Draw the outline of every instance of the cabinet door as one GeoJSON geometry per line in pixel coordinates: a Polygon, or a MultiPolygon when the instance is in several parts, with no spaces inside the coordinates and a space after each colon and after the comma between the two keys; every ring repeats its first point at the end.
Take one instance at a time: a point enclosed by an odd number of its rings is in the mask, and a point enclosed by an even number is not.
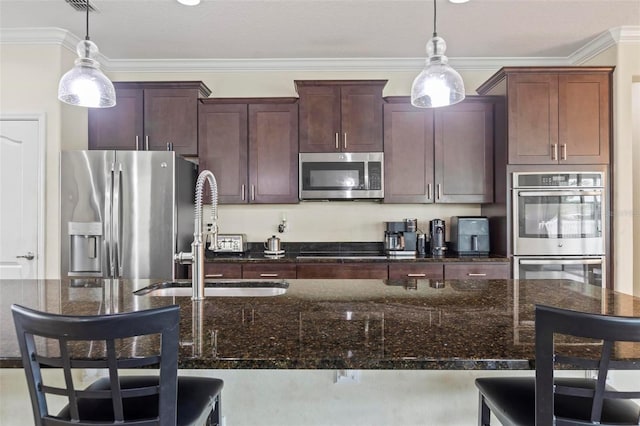
{"type": "Polygon", "coordinates": [[[333,279],[387,279],[388,275],[388,268],[386,263],[326,263],[304,264],[297,264],[297,279],[304,279],[320,278],[333,279]]]}
{"type": "Polygon", "coordinates": [[[433,202],[434,153],[433,148],[434,139],[433,114],[432,110],[422,110],[405,103],[390,103],[384,105],[384,143],[385,165],[384,175],[385,179],[384,198],[384,203],[428,203],[433,202]]]}
{"type": "Polygon", "coordinates": [[[268,263],[248,263],[243,265],[242,274],[242,278],[253,279],[296,279],[296,264],[268,263]]]}
{"type": "Polygon", "coordinates": [[[445,264],[444,271],[445,279],[506,279],[510,278],[510,263],[495,263],[489,262],[487,263],[465,263],[445,264]]]}
{"type": "Polygon", "coordinates": [[[305,86],[297,88],[300,96],[299,107],[300,132],[299,139],[299,152],[335,152],[340,150],[340,130],[340,111],[341,105],[340,86],[305,86]]]}
{"type": "Polygon", "coordinates": [[[484,203],[493,201],[493,103],[487,101],[480,100],[460,103],[446,108],[436,109],[435,116],[435,200],[438,203],[484,203]]]}
{"type": "Polygon", "coordinates": [[[298,203],[298,104],[254,104],[249,106],[249,183],[250,187],[249,196],[251,203],[298,203]]]}
{"type": "Polygon", "coordinates": [[[513,74],[508,77],[508,116],[509,164],[558,164],[558,74],[537,73],[535,74],[513,74]]]}
{"type": "Polygon", "coordinates": [[[560,74],[559,79],[559,157],[560,163],[573,164],[607,164],[609,160],[610,132],[610,113],[609,74],[560,74]]]}
{"type": "Polygon", "coordinates": [[[216,177],[218,189],[218,198],[220,203],[247,203],[246,189],[248,176],[247,171],[247,104],[199,104],[199,170],[207,169],[212,171],[216,177]]]}
{"type": "Polygon", "coordinates": [[[90,108],[88,114],[88,148],[94,150],[130,150],[143,149],[144,138],[143,119],[143,91],[139,89],[120,89],[116,88],[116,106],[109,108],[90,108]]]}
{"type": "Polygon", "coordinates": [[[423,279],[443,279],[444,276],[442,263],[417,263],[389,264],[389,279],[406,279],[410,278],[423,279]]]}
{"type": "Polygon", "coordinates": [[[198,156],[198,91],[194,89],[144,89],[144,111],[145,145],[150,150],[166,150],[169,143],[173,144],[173,150],[177,153],[184,156],[198,156]]]}
{"type": "MultiPolygon", "coordinates": [[[[213,279],[217,278],[232,279],[237,279],[242,278],[242,265],[239,263],[226,263],[208,262],[210,263],[205,263],[204,267],[205,279],[213,279]]],[[[188,275],[191,277],[191,267],[188,275]]]]}
{"type": "Polygon", "coordinates": [[[341,134],[338,138],[341,151],[350,152],[380,152],[383,148],[383,109],[382,86],[375,86],[360,85],[356,86],[341,86],[341,134]]]}

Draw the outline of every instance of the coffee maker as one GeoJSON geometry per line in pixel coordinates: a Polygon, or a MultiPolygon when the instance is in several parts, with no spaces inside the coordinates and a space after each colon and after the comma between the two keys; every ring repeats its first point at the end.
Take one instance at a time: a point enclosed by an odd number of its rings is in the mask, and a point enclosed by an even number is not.
{"type": "Polygon", "coordinates": [[[417,226],[417,219],[406,219],[402,221],[385,222],[385,236],[384,243],[385,253],[391,257],[416,257],[417,226]]]}
{"type": "Polygon", "coordinates": [[[445,221],[441,219],[434,219],[429,222],[430,248],[432,256],[436,257],[444,255],[446,249],[445,236],[445,221]]]}

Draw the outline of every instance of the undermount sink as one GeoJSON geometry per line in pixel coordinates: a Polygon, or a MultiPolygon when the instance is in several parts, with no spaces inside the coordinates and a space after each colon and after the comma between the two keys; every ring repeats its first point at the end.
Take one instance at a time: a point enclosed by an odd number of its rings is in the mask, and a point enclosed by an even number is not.
{"type": "MultiPolygon", "coordinates": [[[[242,280],[205,280],[205,297],[267,297],[285,294],[289,285],[286,281],[242,280]]],[[[190,281],[168,281],[166,282],[155,283],[134,292],[138,296],[165,296],[188,297],[192,296],[192,285],[190,281]]]]}

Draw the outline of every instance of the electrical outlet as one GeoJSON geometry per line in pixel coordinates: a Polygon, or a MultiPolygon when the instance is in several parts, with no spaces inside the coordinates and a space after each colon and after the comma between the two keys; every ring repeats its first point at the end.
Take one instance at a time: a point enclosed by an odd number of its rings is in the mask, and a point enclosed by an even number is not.
{"type": "Polygon", "coordinates": [[[336,370],[335,383],[360,383],[361,370],[336,370]]]}

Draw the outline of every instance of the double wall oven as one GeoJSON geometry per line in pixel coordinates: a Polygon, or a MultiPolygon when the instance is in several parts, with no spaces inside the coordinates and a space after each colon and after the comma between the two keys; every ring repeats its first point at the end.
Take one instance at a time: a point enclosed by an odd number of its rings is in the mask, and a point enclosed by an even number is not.
{"type": "Polygon", "coordinates": [[[514,279],[569,279],[605,287],[606,268],[605,245],[606,213],[606,197],[605,173],[601,171],[581,171],[577,172],[513,172],[512,180],[514,279]]]}

